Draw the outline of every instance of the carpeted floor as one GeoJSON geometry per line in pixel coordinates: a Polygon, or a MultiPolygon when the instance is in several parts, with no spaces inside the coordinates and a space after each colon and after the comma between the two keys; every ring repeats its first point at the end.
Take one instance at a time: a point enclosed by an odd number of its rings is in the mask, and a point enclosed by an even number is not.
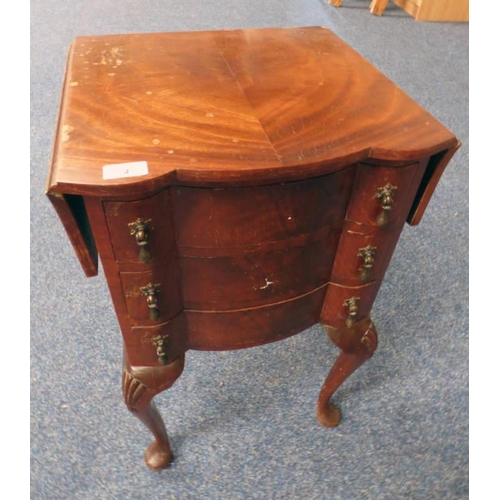
{"type": "Polygon", "coordinates": [[[391,3],[382,18],[369,14],[369,0],[346,0],[339,10],[322,0],[255,0],[249,3],[224,0],[120,0],[90,0],[75,3],[50,0],[32,0],[31,65],[31,232],[31,495],[33,499],[262,499],[351,499],[466,499],[468,493],[468,24],[419,23],[391,3]],[[174,387],[155,399],[169,429],[176,460],[170,469],[154,475],[144,466],[142,454],[150,439],[149,432],[126,410],[121,397],[121,339],[103,275],[86,280],[61,225],[44,194],[67,50],[74,36],[92,34],[197,30],[322,24],[337,33],[454,132],[464,143],[445,172],[420,226],[405,229],[372,313],[379,333],[379,351],[339,390],[336,400],[343,410],[343,421],[337,429],[325,429],[315,421],[315,398],[338,352],[318,326],[282,342],[248,350],[223,353],[188,352],[185,371],[174,387]]]}

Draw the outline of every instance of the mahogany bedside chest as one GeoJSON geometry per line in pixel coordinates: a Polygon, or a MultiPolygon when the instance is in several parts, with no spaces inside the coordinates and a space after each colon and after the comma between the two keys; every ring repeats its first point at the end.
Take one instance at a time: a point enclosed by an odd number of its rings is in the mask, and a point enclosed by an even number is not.
{"type": "Polygon", "coordinates": [[[168,466],[172,456],[165,426],[151,399],[172,385],[182,372],[187,350],[229,350],[255,346],[289,337],[320,322],[341,352],[321,388],[317,408],[318,421],[327,427],[339,424],[340,412],[329,400],[334,391],[377,349],[377,334],[369,314],[405,222],[418,224],[441,175],[460,143],[456,137],[333,33],[322,27],[117,35],[76,38],[70,50],[47,191],[87,276],[96,275],[99,254],[124,340],[123,394],[127,407],[150,429],[155,439],[145,452],[146,464],[155,471],[168,466]]]}

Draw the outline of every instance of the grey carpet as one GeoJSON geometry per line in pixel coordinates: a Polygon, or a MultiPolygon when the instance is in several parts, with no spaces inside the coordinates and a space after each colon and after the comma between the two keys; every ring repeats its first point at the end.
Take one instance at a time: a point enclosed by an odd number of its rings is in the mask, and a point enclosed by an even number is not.
{"type": "Polygon", "coordinates": [[[32,0],[31,85],[31,493],[34,499],[456,499],[468,498],[468,24],[419,23],[391,3],[382,18],[369,14],[369,0],[346,0],[339,10],[322,0],[254,0],[250,2],[223,0],[87,0],[83,2],[32,0]],[[103,275],[86,280],[44,191],[68,46],[75,36],[93,34],[197,30],[321,24],[336,32],[453,131],[464,142],[439,185],[420,226],[405,229],[372,313],[380,339],[379,350],[340,390],[336,399],[343,411],[343,421],[337,429],[324,429],[315,421],[315,398],[338,352],[318,326],[285,341],[253,349],[224,353],[189,352],[185,371],[174,387],[156,398],[169,430],[176,459],[171,468],[155,475],[144,467],[142,454],[151,436],[125,408],[121,397],[121,340],[103,275]]]}

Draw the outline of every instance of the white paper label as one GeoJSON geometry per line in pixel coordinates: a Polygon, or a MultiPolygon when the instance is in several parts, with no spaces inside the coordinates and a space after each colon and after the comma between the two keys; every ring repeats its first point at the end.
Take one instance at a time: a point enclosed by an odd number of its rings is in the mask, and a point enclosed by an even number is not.
{"type": "Polygon", "coordinates": [[[136,162],[132,162],[117,164],[112,164],[103,166],[103,179],[107,180],[139,176],[143,176],[148,174],[148,166],[146,161],[140,161],[136,162]]]}

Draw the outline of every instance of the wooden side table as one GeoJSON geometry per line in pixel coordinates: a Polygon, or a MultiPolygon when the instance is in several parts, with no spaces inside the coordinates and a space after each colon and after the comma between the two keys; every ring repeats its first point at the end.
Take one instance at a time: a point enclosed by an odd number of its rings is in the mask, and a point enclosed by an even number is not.
{"type": "Polygon", "coordinates": [[[338,425],[341,412],[329,401],[333,393],[377,348],[377,335],[369,314],[405,221],[417,225],[444,168],[459,145],[458,139],[339,38],[323,27],[77,37],[70,50],[47,193],[63,224],[87,276],[96,275],[99,252],[124,341],[123,393],[128,408],[151,430],[155,439],[145,453],[147,466],[156,471],[169,465],[171,454],[166,428],[151,399],[172,385],[182,372],[186,350],[230,350],[273,342],[298,333],[320,321],[341,352],[319,393],[317,418],[325,427],[338,425]]]}

